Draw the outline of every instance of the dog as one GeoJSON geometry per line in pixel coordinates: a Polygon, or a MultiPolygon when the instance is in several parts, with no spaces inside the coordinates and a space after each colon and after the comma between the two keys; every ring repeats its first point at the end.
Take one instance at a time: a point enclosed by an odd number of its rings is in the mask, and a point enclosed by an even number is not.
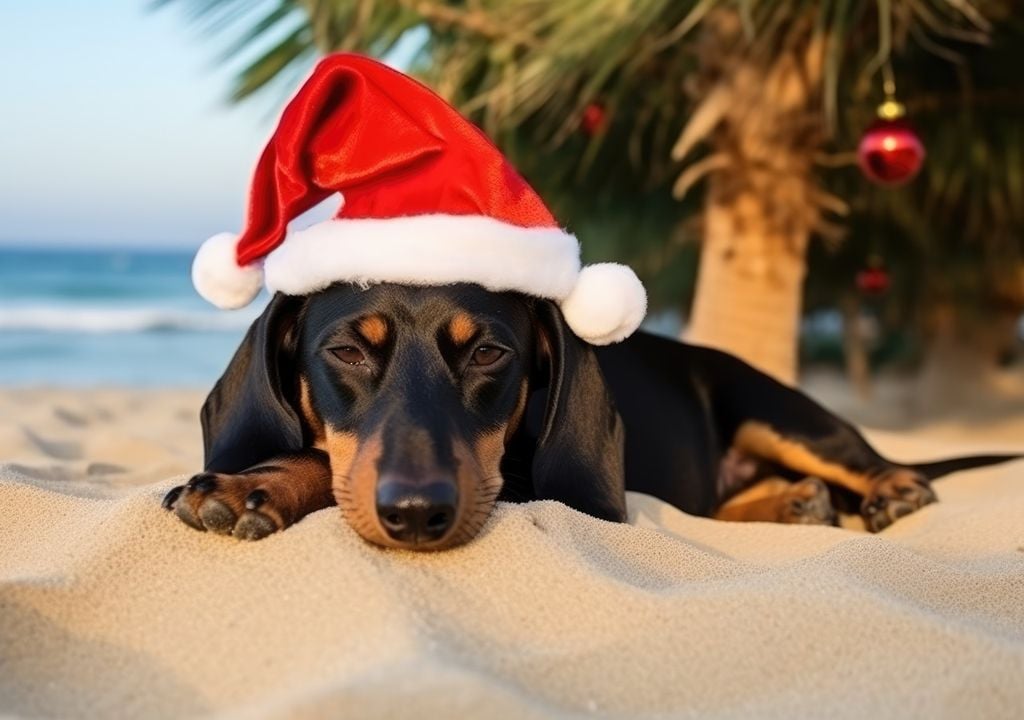
{"type": "Polygon", "coordinates": [[[336,504],[356,533],[377,546],[436,551],[467,543],[479,533],[496,501],[555,500],[599,519],[626,521],[626,489],[651,494],[690,514],[737,521],[834,524],[839,511],[859,513],[872,533],[936,500],[930,481],[949,472],[1008,460],[1014,456],[983,456],[904,466],[885,459],[850,425],[800,392],[778,382],[729,354],[639,332],[620,344],[594,348],[574,336],[555,303],[512,292],[493,292],[471,284],[430,287],[338,284],[304,297],[276,294],[250,329],[201,410],[206,469],[166,495],[162,505],[191,527],[254,541],[283,530],[312,512],[336,504]]]}

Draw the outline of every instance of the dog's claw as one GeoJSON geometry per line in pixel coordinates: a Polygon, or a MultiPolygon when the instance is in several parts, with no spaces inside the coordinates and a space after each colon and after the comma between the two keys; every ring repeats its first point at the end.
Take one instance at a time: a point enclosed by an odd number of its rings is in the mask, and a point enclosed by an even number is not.
{"type": "Polygon", "coordinates": [[[269,500],[269,496],[266,490],[262,489],[256,489],[248,494],[245,500],[245,506],[247,510],[256,510],[269,500]]]}
{"type": "Polygon", "coordinates": [[[886,498],[881,496],[877,496],[864,506],[864,512],[868,514],[876,514],[884,511],[888,504],[886,498]]]}
{"type": "Polygon", "coordinates": [[[169,491],[164,497],[161,503],[161,505],[164,509],[169,511],[173,509],[176,502],[181,495],[184,489],[184,486],[176,486],[169,491]]]}
{"type": "Polygon", "coordinates": [[[186,487],[192,492],[198,492],[204,494],[211,492],[217,487],[217,480],[215,475],[211,473],[201,473],[191,478],[186,487]]]}

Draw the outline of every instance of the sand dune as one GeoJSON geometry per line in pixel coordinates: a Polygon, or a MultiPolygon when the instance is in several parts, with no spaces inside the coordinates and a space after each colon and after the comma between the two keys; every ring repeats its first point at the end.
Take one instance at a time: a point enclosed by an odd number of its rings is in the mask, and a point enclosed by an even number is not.
{"type": "MultiPolygon", "coordinates": [[[[941,501],[875,537],[845,529],[721,523],[689,517],[649,497],[631,495],[632,525],[605,524],[549,502],[500,507],[479,539],[463,548],[433,556],[369,548],[346,527],[335,509],[318,512],[286,532],[253,545],[190,530],[158,507],[163,492],[199,467],[198,393],[105,391],[77,393],[39,390],[0,392],[0,697],[0,714],[21,717],[467,717],[1022,717],[1024,701],[1024,462],[955,475],[938,485],[941,501]]],[[[896,435],[875,436],[883,449],[900,458],[921,459],[992,446],[964,428],[962,444],[896,435]]]]}

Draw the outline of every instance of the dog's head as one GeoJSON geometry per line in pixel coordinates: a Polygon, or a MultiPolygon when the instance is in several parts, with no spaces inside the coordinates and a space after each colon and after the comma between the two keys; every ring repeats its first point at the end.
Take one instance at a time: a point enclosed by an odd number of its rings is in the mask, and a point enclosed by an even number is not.
{"type": "Polygon", "coordinates": [[[382,284],[365,290],[348,285],[336,285],[305,298],[276,296],[253,326],[202,409],[207,470],[235,473],[275,455],[315,446],[329,454],[335,498],[349,523],[364,538],[379,545],[417,549],[442,549],[463,543],[476,536],[502,490],[509,496],[557,499],[594,516],[615,520],[625,519],[621,426],[591,347],[572,335],[555,304],[514,293],[493,293],[473,284],[423,288],[382,284]]]}

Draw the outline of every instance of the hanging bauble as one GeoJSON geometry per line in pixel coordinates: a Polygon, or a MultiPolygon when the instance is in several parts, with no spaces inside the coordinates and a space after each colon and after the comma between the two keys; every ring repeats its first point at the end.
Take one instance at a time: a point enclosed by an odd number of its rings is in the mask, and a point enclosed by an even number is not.
{"type": "Polygon", "coordinates": [[[891,279],[880,256],[874,255],[868,259],[867,267],[858,272],[855,279],[857,289],[863,294],[869,296],[879,296],[887,292],[891,284],[891,279]]]}
{"type": "Polygon", "coordinates": [[[887,185],[898,185],[910,181],[919,171],[927,154],[923,144],[911,125],[906,120],[904,106],[890,98],[878,108],[878,117],[865,131],[858,148],[858,160],[863,173],[872,181],[887,185]]]}
{"type": "Polygon", "coordinates": [[[589,136],[593,136],[603,130],[607,119],[607,112],[604,106],[597,102],[591,102],[584,108],[580,123],[580,127],[583,133],[589,136]]]}

